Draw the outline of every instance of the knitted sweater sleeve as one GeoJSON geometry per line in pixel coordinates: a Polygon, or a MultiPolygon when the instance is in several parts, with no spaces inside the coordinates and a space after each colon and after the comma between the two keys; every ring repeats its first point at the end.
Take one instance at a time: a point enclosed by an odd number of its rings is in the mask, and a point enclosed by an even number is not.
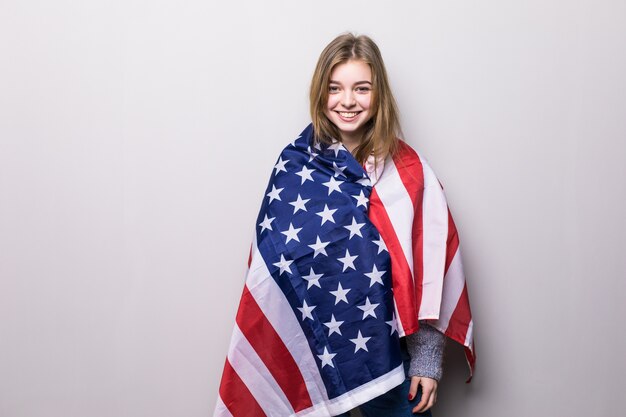
{"type": "Polygon", "coordinates": [[[431,378],[439,381],[442,376],[442,365],[446,336],[425,322],[420,322],[420,327],[417,333],[406,336],[407,348],[410,358],[409,376],[419,376],[431,378]]]}

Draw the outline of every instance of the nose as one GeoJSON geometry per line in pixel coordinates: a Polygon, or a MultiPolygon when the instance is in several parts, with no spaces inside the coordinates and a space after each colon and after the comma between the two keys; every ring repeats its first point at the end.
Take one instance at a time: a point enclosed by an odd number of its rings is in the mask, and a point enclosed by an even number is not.
{"type": "Polygon", "coordinates": [[[342,96],[341,103],[344,107],[348,108],[353,106],[356,104],[356,100],[354,96],[354,92],[347,88],[342,96]]]}

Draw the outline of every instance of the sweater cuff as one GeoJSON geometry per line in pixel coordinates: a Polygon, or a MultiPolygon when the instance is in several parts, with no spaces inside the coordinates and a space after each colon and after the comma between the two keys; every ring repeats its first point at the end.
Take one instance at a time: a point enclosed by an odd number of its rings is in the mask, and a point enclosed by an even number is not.
{"type": "Polygon", "coordinates": [[[409,377],[416,376],[432,378],[438,381],[442,378],[442,364],[446,338],[444,334],[424,322],[420,322],[420,327],[417,333],[406,336],[407,348],[410,358],[409,377]]]}

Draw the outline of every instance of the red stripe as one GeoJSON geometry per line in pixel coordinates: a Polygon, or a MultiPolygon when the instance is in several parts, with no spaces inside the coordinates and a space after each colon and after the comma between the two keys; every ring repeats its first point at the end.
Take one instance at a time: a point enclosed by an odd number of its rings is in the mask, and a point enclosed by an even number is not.
{"type": "Polygon", "coordinates": [[[447,272],[450,265],[454,258],[459,246],[459,240],[457,230],[454,222],[449,207],[448,209],[448,230],[446,254],[446,260],[444,272],[444,277],[447,272]]]}
{"type": "Polygon", "coordinates": [[[388,215],[380,198],[374,188],[371,193],[370,198],[370,205],[368,214],[370,219],[381,235],[390,254],[392,267],[392,285],[394,289],[394,299],[395,299],[400,321],[406,335],[416,332],[419,328],[419,324],[417,318],[417,306],[415,302],[413,283],[410,269],[399,241],[388,215]]]}
{"type": "MultiPolygon", "coordinates": [[[[413,205],[414,213],[412,227],[412,241],[413,273],[415,305],[419,307],[421,304],[423,292],[423,213],[423,197],[424,181],[423,168],[419,157],[415,151],[403,142],[400,142],[400,151],[394,157],[394,161],[399,176],[410,198],[413,205]]],[[[416,314],[419,314],[419,310],[416,310],[416,314]]]]}
{"type": "Polygon", "coordinates": [[[279,335],[263,313],[261,309],[249,290],[245,286],[236,319],[236,323],[250,344],[259,356],[282,390],[296,413],[313,405],[303,377],[295,361],[279,335]]]}
{"type": "Polygon", "coordinates": [[[234,417],[264,417],[266,415],[250,391],[232,367],[227,358],[225,365],[219,390],[219,394],[223,402],[233,416],[234,417]]]}
{"type": "Polygon", "coordinates": [[[461,344],[465,345],[465,340],[471,319],[471,312],[469,304],[469,300],[467,290],[467,285],[464,283],[464,287],[451,318],[446,331],[446,335],[447,335],[461,344]]]}

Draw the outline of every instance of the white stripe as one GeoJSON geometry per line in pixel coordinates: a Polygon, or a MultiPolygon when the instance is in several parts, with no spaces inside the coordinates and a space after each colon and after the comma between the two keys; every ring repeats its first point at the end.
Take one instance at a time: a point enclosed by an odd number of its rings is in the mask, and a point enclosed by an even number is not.
{"type": "Polygon", "coordinates": [[[352,390],[324,403],[317,404],[296,414],[299,417],[323,417],[334,416],[348,411],[364,403],[385,393],[404,382],[405,378],[404,366],[402,364],[393,370],[352,390]]]}
{"type": "Polygon", "coordinates": [[[328,395],[309,345],[296,316],[285,296],[271,275],[257,247],[256,238],[253,243],[253,255],[247,279],[247,287],[268,320],[282,339],[300,370],[313,404],[328,399],[328,395]]]}
{"type": "Polygon", "coordinates": [[[231,341],[231,346],[236,346],[236,348],[230,350],[228,354],[228,359],[233,369],[242,380],[260,406],[267,415],[275,415],[284,416],[293,414],[294,411],[282,390],[261,359],[245,337],[238,326],[235,324],[231,341]]]}
{"type": "Polygon", "coordinates": [[[404,337],[405,335],[404,329],[401,321],[397,306],[397,303],[394,295],[394,308],[396,321],[398,333],[399,337],[404,337]]]}
{"type": "Polygon", "coordinates": [[[223,402],[220,395],[218,394],[216,405],[213,417],[233,417],[232,415],[223,402]]]}
{"type": "Polygon", "coordinates": [[[424,175],[424,187],[422,207],[423,255],[422,301],[418,315],[419,319],[431,319],[439,317],[440,311],[440,302],[442,293],[443,277],[445,268],[448,228],[448,207],[444,193],[435,175],[426,160],[420,158],[422,163],[424,175]]]}
{"type": "Polygon", "coordinates": [[[465,284],[465,279],[463,271],[460,247],[459,245],[444,279],[443,294],[443,300],[444,302],[441,307],[441,313],[438,320],[431,323],[442,332],[445,332],[448,327],[450,319],[455,310],[464,288],[465,284]]]}
{"type": "Polygon", "coordinates": [[[410,197],[406,188],[402,182],[394,162],[392,158],[388,158],[385,164],[385,168],[381,177],[378,182],[376,189],[378,195],[390,220],[403,252],[410,269],[412,277],[413,275],[412,234],[412,224],[414,216],[414,207],[410,197]]]}

